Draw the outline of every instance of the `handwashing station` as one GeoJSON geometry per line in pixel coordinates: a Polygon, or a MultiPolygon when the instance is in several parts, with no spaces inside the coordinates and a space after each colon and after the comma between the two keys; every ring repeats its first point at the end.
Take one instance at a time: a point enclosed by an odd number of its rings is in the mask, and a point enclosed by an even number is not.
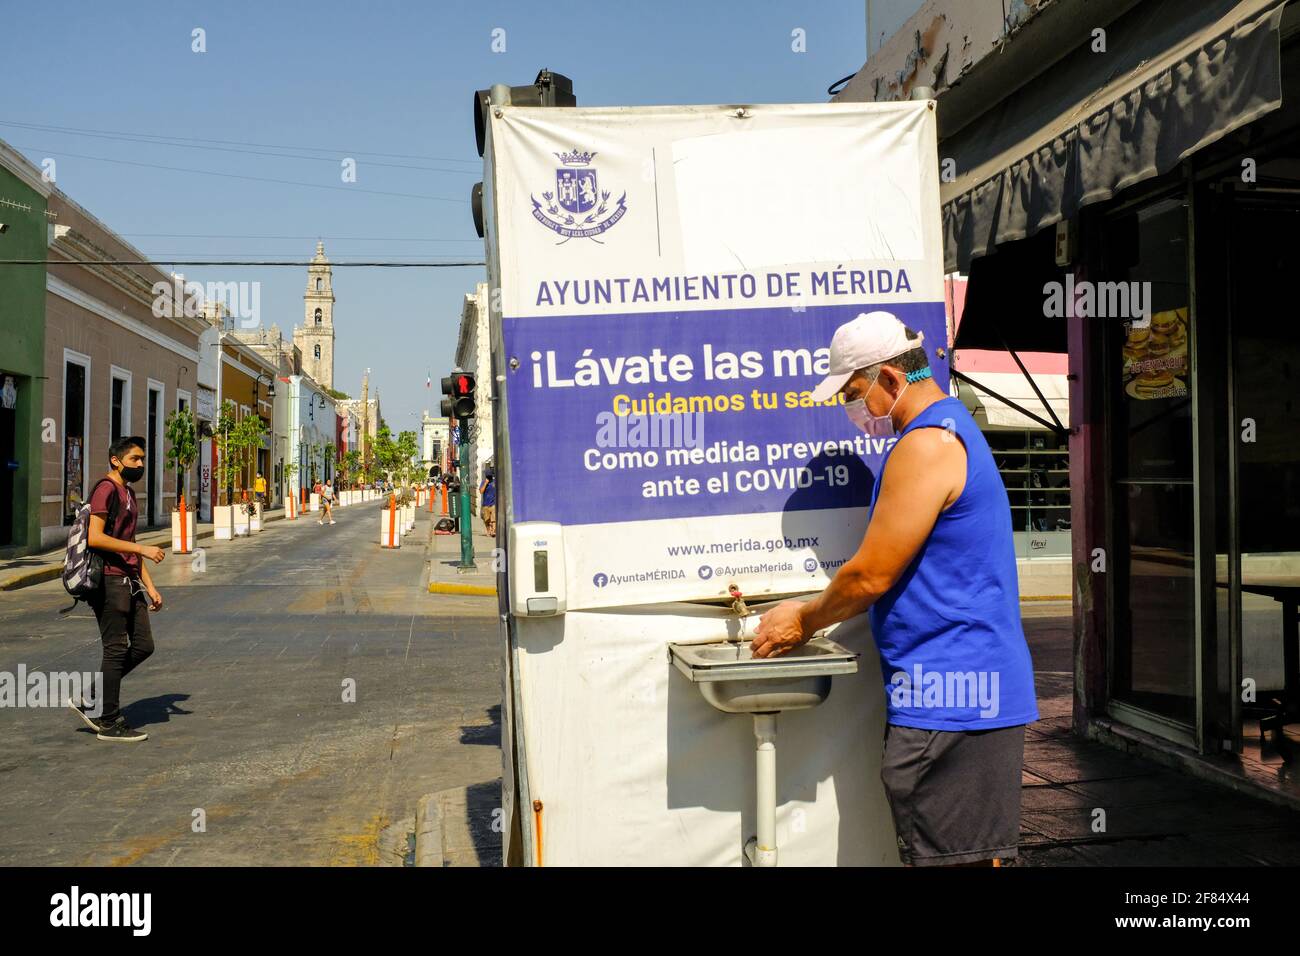
{"type": "Polygon", "coordinates": [[[867,310],[884,309],[924,334],[937,381],[948,386],[934,102],[609,108],[515,106],[507,87],[494,87],[484,107],[482,215],[491,288],[490,339],[501,544],[504,862],[514,865],[897,865],[896,837],[879,776],[885,709],[884,685],[865,615],[826,632],[786,657],[754,660],[748,646],[761,613],[776,600],[816,593],[861,544],[873,476],[889,444],[854,430],[837,401],[814,405],[808,392],[827,370],[827,349],[834,327],[867,310]]]}

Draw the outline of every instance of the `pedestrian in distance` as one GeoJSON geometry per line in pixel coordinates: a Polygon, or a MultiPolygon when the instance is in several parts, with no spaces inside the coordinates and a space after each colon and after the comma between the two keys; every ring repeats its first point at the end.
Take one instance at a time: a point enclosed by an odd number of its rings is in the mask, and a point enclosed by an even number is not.
{"type": "Polygon", "coordinates": [[[68,704],[96,734],[98,739],[117,742],[138,742],[147,739],[147,734],[129,727],[120,711],[121,680],[154,652],[149,612],[161,610],[164,601],[151,580],[147,562],[159,563],[165,558],[162,548],[135,543],[138,512],[132,485],[145,475],[145,439],[136,436],[120,438],[109,447],[110,471],[94,485],[89,499],[90,515],[86,545],[100,554],[104,562],[102,585],[98,592],[87,599],[98,622],[102,647],[103,701],[99,717],[89,716],[85,699],[68,704]]]}
{"type": "Polygon", "coordinates": [[[266,502],[267,483],[262,473],[258,472],[254,481],[255,497],[258,504],[264,507],[266,502]]]}
{"type": "Polygon", "coordinates": [[[489,461],[484,470],[484,479],[479,490],[481,507],[481,513],[487,535],[496,538],[496,495],[495,472],[492,462],[489,461]]]}
{"type": "Polygon", "coordinates": [[[332,514],[332,506],[334,502],[334,490],[331,482],[327,480],[324,484],[320,486],[320,496],[322,508],[322,517],[317,523],[323,525],[328,518],[328,524],[332,525],[336,523],[332,514]]]}

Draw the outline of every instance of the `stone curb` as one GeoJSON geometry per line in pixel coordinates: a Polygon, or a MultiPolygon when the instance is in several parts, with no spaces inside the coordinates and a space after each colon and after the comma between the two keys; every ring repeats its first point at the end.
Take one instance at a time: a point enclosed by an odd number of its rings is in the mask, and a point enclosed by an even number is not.
{"type": "Polygon", "coordinates": [[[415,834],[414,865],[418,867],[443,867],[442,811],[439,801],[439,794],[435,792],[424,795],[417,803],[415,834]]]}
{"type": "MultiPolygon", "coordinates": [[[[64,565],[59,561],[23,571],[0,581],[0,591],[13,591],[60,578],[64,565]]],[[[161,531],[150,531],[137,538],[137,543],[153,544],[167,550],[171,550],[171,530],[165,529],[161,531]]],[[[194,541],[212,538],[215,532],[210,527],[206,530],[196,531],[194,541]]],[[[263,522],[268,523],[284,519],[282,512],[278,514],[264,515],[263,522]]]]}

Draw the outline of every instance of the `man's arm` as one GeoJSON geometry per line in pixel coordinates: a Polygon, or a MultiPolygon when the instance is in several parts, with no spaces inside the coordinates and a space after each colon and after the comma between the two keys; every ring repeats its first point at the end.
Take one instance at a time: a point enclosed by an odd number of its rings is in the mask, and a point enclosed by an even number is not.
{"type": "Polygon", "coordinates": [[[160,609],[163,603],[162,597],[153,584],[147,564],[143,562],[141,564],[141,578],[150,599],[150,610],[156,610],[160,609]]]}
{"type": "Polygon", "coordinates": [[[126,554],[138,554],[156,563],[163,559],[164,553],[160,548],[135,543],[112,537],[105,533],[105,515],[91,514],[89,523],[87,541],[88,546],[97,550],[126,554]]]}
{"type": "Polygon", "coordinates": [[[923,546],[942,511],[961,494],[966,478],[966,455],[964,445],[945,430],[924,427],[907,434],[893,449],[863,543],[853,557],[844,564],[821,595],[808,602],[786,601],[762,616],[752,646],[755,657],[775,656],[798,646],[819,630],[862,613],[895,584],[923,546]]]}

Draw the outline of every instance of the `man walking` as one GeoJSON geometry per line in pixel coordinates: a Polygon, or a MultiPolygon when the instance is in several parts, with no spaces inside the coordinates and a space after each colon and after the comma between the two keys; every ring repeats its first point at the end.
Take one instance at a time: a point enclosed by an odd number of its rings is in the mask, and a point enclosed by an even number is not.
{"type": "Polygon", "coordinates": [[[946,395],[933,381],[921,338],[888,313],[877,311],[858,316],[835,331],[830,348],[830,374],[811,394],[815,402],[843,393],[845,410],[853,424],[873,437],[898,436],[874,481],[869,525],[860,548],[813,601],[784,601],[762,616],[752,646],[755,657],[780,655],[807,641],[815,632],[868,610],[888,703],[882,774],[904,865],[983,865],[1017,855],[1025,724],[1038,719],[1031,660],[1020,621],[1017,571],[1007,493],[985,439],[960,400],[946,395]]]}
{"type": "Polygon", "coordinates": [[[122,679],[154,652],[148,611],[161,609],[163,600],[153,584],[146,561],[161,562],[165,556],[161,548],[134,543],[138,513],[132,484],[144,476],[145,442],[142,437],[127,437],[116,440],[109,448],[110,472],[95,485],[89,500],[90,510],[87,545],[101,554],[104,561],[103,586],[98,594],[88,599],[98,622],[103,650],[101,669],[103,676],[104,697],[101,717],[88,716],[84,701],[69,704],[102,741],[137,742],[147,739],[146,733],[129,728],[120,712],[120,691],[122,679]]]}

